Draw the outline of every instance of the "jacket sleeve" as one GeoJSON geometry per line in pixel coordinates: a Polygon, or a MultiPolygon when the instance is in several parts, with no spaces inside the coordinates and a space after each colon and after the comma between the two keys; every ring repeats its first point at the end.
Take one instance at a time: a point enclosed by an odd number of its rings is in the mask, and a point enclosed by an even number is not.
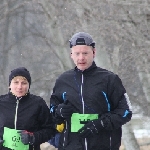
{"type": "Polygon", "coordinates": [[[131,104],[129,100],[129,98],[123,85],[122,84],[121,80],[116,74],[113,79],[113,80],[111,79],[108,83],[108,100],[110,104],[110,111],[107,112],[101,115],[100,119],[102,120],[104,127],[107,130],[111,130],[120,128],[123,125],[131,120],[132,114],[132,109],[131,104]]]}
{"type": "Polygon", "coordinates": [[[53,91],[50,98],[50,113],[52,114],[53,120],[56,124],[60,124],[64,123],[64,118],[61,117],[57,115],[56,110],[58,105],[64,102],[62,96],[62,94],[58,92],[55,91],[56,84],[58,88],[60,86],[57,85],[58,81],[57,83],[58,80],[57,80],[55,85],[53,89],[53,91]]]}
{"type": "Polygon", "coordinates": [[[38,120],[39,124],[39,129],[35,132],[33,132],[35,137],[35,143],[34,143],[35,145],[40,143],[40,144],[47,141],[53,136],[54,136],[55,132],[55,130],[53,126],[52,119],[52,117],[49,111],[49,109],[45,101],[43,99],[39,102],[40,107],[39,110],[40,108],[38,120]]]}

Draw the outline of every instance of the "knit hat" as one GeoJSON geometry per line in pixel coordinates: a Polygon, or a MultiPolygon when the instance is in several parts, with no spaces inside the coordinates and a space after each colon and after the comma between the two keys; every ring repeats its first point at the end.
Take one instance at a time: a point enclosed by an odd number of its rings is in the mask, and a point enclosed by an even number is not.
{"type": "Polygon", "coordinates": [[[10,84],[12,79],[17,76],[21,76],[26,78],[29,83],[29,87],[31,83],[31,77],[29,71],[24,67],[20,67],[18,68],[17,68],[11,71],[10,75],[9,76],[9,86],[10,84]]]}
{"type": "Polygon", "coordinates": [[[75,34],[74,34],[70,40],[69,39],[70,44],[70,48],[72,48],[74,46],[78,45],[82,45],[93,46],[91,47],[95,48],[95,42],[93,40],[92,36],[90,34],[83,32],[79,32],[75,34]]]}

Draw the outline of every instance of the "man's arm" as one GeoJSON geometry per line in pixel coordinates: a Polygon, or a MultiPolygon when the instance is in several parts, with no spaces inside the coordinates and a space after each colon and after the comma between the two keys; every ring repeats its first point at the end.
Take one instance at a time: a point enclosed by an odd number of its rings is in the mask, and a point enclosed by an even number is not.
{"type": "Polygon", "coordinates": [[[120,127],[126,123],[131,120],[132,115],[131,104],[129,100],[129,98],[123,85],[122,84],[121,80],[116,74],[115,77],[112,81],[111,79],[109,86],[108,84],[108,99],[110,103],[110,111],[104,114],[102,114],[100,118],[102,121],[105,129],[110,130],[116,129],[120,127]]]}

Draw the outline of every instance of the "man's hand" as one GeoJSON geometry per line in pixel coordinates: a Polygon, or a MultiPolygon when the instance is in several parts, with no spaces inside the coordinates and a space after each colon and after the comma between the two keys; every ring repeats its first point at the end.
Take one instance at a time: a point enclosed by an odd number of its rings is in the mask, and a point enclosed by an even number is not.
{"type": "Polygon", "coordinates": [[[20,133],[22,143],[25,145],[29,144],[32,145],[33,145],[35,141],[35,137],[34,137],[33,133],[29,132],[25,130],[18,131],[19,135],[20,133]]]}
{"type": "Polygon", "coordinates": [[[102,120],[97,119],[95,120],[90,121],[86,124],[80,129],[79,130],[78,132],[80,137],[85,138],[91,137],[92,136],[96,134],[101,130],[104,128],[103,125],[103,124],[102,120]]]}
{"type": "Polygon", "coordinates": [[[0,150],[3,146],[4,140],[3,141],[0,137],[0,150]]]}
{"type": "Polygon", "coordinates": [[[59,104],[57,108],[56,113],[60,116],[66,119],[67,119],[71,118],[72,112],[73,114],[73,109],[71,105],[66,104],[62,103],[63,104],[59,104]]]}

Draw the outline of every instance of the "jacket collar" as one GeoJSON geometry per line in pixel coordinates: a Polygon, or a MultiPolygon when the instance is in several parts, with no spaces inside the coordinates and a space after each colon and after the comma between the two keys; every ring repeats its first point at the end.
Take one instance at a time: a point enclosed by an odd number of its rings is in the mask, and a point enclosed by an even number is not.
{"type": "Polygon", "coordinates": [[[16,96],[11,92],[8,93],[10,100],[14,101],[21,100],[21,101],[24,100],[29,97],[30,93],[29,92],[25,95],[21,97],[18,97],[16,96]]]}

